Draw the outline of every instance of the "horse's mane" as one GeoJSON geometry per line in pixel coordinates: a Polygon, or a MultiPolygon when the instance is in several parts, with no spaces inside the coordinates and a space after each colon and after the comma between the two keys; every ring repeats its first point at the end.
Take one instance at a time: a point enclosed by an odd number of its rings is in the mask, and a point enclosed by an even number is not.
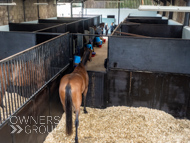
{"type": "Polygon", "coordinates": [[[83,63],[79,63],[78,67],[79,66],[83,68],[84,68],[84,67],[83,63]]]}
{"type": "Polygon", "coordinates": [[[76,68],[75,68],[73,72],[76,73],[81,73],[82,71],[82,74],[85,69],[84,65],[81,63],[80,62],[76,68]]]}
{"type": "Polygon", "coordinates": [[[89,58],[90,50],[88,48],[84,53],[82,60],[81,64],[82,63],[83,65],[87,65],[86,64],[89,58]]]}

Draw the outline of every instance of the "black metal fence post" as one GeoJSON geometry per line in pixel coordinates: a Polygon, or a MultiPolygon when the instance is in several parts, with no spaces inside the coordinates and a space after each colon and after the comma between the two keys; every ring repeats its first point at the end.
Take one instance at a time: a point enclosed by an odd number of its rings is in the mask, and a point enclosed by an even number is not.
{"type": "Polygon", "coordinates": [[[25,0],[23,0],[23,9],[24,21],[26,21],[25,10],[25,0]]]}
{"type": "Polygon", "coordinates": [[[120,0],[118,0],[118,24],[119,26],[120,16],[120,0]]]}
{"type": "MultiPolygon", "coordinates": [[[[162,16],[166,16],[166,12],[164,10],[162,16]]],[[[163,1],[164,5],[165,7],[167,2],[165,1],[164,1],[164,3],[163,1]]]]}
{"type": "MultiPolygon", "coordinates": [[[[7,9],[8,17],[8,24],[10,21],[10,17],[9,10],[9,6],[7,4],[7,9]]],[[[7,2],[8,4],[9,0],[7,0],[7,2]]]]}
{"type": "MultiPolygon", "coordinates": [[[[189,26],[189,21],[190,13],[188,12],[185,13],[184,26],[189,26]]],[[[190,7],[190,0],[187,0],[186,5],[186,6],[190,7]]]]}
{"type": "MultiPolygon", "coordinates": [[[[39,9],[39,5],[37,5],[37,9],[38,19],[40,19],[39,9]]],[[[37,3],[39,3],[39,0],[37,0],[37,3]]]]}
{"type": "MultiPolygon", "coordinates": [[[[169,12],[169,19],[173,19],[173,12],[169,12]]],[[[174,5],[175,5],[175,0],[171,0],[171,4],[174,5]]]]}

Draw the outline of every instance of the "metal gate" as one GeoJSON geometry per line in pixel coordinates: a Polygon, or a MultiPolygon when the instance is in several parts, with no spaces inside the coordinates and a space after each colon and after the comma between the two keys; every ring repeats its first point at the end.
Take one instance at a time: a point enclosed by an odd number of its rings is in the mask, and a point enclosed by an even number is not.
{"type": "Polygon", "coordinates": [[[5,107],[0,107],[0,124],[1,124],[20,108],[36,93],[42,89],[45,85],[47,83],[63,68],[69,65],[69,51],[70,53],[69,46],[69,34],[67,33],[56,37],[43,43],[28,49],[5,59],[0,61],[0,89],[1,105],[5,107]]]}

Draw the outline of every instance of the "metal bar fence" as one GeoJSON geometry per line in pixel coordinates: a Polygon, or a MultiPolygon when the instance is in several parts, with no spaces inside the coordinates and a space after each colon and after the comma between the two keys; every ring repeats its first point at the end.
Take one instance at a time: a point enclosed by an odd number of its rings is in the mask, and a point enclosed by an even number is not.
{"type": "Polygon", "coordinates": [[[56,37],[41,44],[28,49],[12,56],[0,61],[0,102],[2,107],[0,107],[0,126],[14,113],[25,103],[37,92],[41,89],[41,87],[45,84],[60,71],[64,67],[69,64],[69,55],[70,57],[69,50],[69,34],[67,33],[56,37]]]}

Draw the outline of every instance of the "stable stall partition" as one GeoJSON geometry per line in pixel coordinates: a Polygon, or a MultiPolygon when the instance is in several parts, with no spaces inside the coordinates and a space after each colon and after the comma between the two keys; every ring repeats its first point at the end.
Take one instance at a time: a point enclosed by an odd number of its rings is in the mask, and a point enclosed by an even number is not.
{"type": "MultiPolygon", "coordinates": [[[[107,72],[102,72],[88,71],[89,79],[89,83],[87,97],[87,106],[95,108],[104,108],[112,106],[120,106],[145,107],[162,110],[178,118],[190,118],[190,56],[189,40],[176,39],[146,38],[140,38],[120,36],[108,36],[108,55],[107,72]]],[[[73,71],[72,59],[78,48],[84,47],[82,39],[86,36],[95,36],[97,35],[73,34],[65,33],[21,52],[0,62],[0,97],[4,100],[5,108],[0,108],[1,114],[0,137],[2,142],[12,142],[17,143],[34,142],[38,143],[43,142],[48,133],[57,125],[62,117],[63,109],[59,97],[59,83],[62,76],[73,71]],[[20,122],[19,117],[31,117],[36,120],[30,123],[20,122]],[[44,124],[35,123],[41,116],[44,124]],[[13,126],[18,129],[14,133],[10,133],[13,131],[13,126]],[[24,131],[18,133],[20,126],[24,131]]],[[[86,56],[85,61],[89,57],[86,56]]],[[[39,34],[46,34],[44,33],[36,33],[39,34]]]]}
{"type": "Polygon", "coordinates": [[[83,20],[78,20],[80,21],[77,21],[69,23],[66,24],[66,31],[72,33],[84,33],[84,24],[83,20]]]}
{"type": "Polygon", "coordinates": [[[41,116],[45,117],[58,115],[58,111],[56,107],[59,109],[63,109],[57,105],[57,98],[55,98],[55,92],[57,96],[60,75],[64,73],[64,74],[68,72],[70,63],[69,34],[66,34],[60,35],[52,39],[23,51],[13,56],[0,61],[0,96],[3,100],[4,108],[0,108],[0,124],[0,134],[1,142],[13,142],[17,143],[34,142],[43,142],[43,141],[48,133],[50,131],[55,127],[56,123],[52,121],[49,125],[48,120],[51,119],[45,118],[43,126],[43,130],[40,130],[40,126],[38,118],[41,116]],[[28,122],[23,122],[19,120],[19,117],[33,118],[28,122]],[[23,129],[24,131],[18,133],[18,130],[13,131],[13,126],[16,128],[23,129]],[[38,131],[34,130],[33,131],[33,127],[38,128],[38,131]],[[56,100],[56,105],[53,104],[56,100]],[[44,127],[46,128],[44,132],[44,127]]]}
{"type": "Polygon", "coordinates": [[[96,16],[98,17],[94,17],[94,25],[98,26],[101,22],[99,21],[101,20],[100,16],[96,16]]]}
{"type": "Polygon", "coordinates": [[[84,33],[84,24],[83,20],[77,20],[73,19],[65,20],[67,19],[61,20],[55,20],[43,19],[39,19],[39,23],[62,23],[62,26],[60,25],[55,26],[39,30],[36,32],[48,32],[63,33],[66,31],[66,32],[75,33],[84,33]],[[65,27],[62,27],[63,26],[65,27]]]}
{"type": "Polygon", "coordinates": [[[122,22],[127,23],[134,23],[149,24],[166,24],[167,26],[168,22],[168,19],[160,19],[146,18],[128,18],[126,19],[122,22]]]}
{"type": "MultiPolygon", "coordinates": [[[[70,36],[72,34],[66,33],[44,42],[43,43],[30,48],[5,59],[0,62],[0,95],[1,99],[3,99],[5,107],[0,109],[1,116],[0,117],[0,136],[2,142],[29,143],[34,143],[32,142],[40,143],[44,141],[47,134],[53,130],[59,122],[62,116],[63,112],[63,108],[60,101],[58,91],[59,87],[59,83],[62,76],[69,73],[73,70],[72,57],[73,59],[73,48],[71,44],[73,42],[67,42],[73,40],[77,35],[70,36]],[[39,123],[40,117],[44,118],[43,123],[39,123]],[[25,122],[24,119],[28,119],[29,122],[25,122]],[[23,129],[20,133],[19,129],[23,129]]],[[[82,34],[78,36],[76,43],[79,47],[82,44],[80,38],[84,38],[82,34]]],[[[89,55],[85,55],[83,59],[86,62],[88,59],[89,55]]],[[[103,89],[103,83],[99,86],[103,89]]],[[[92,76],[90,76],[90,80],[92,80],[92,76]]],[[[93,102],[90,106],[94,106],[93,102]]],[[[92,86],[92,92],[94,89],[92,86]]],[[[44,33],[38,33],[41,34],[46,34],[44,33]]]]}
{"type": "Polygon", "coordinates": [[[190,40],[175,39],[147,38],[141,38],[117,36],[112,36],[110,37],[109,38],[109,52],[108,50],[109,58],[109,68],[120,69],[124,69],[140,71],[144,71],[165,72],[173,73],[186,74],[190,74],[190,62],[189,64],[190,56],[189,58],[190,53],[190,49],[189,44],[190,44],[190,40]]]}
{"type": "MultiPolygon", "coordinates": [[[[98,16],[88,17],[71,18],[59,17],[55,20],[54,18],[54,20],[50,19],[39,19],[38,22],[41,23],[65,23],[66,25],[66,32],[75,33],[84,33],[84,30],[89,30],[89,27],[98,26],[99,26],[101,20],[101,16],[99,14],[98,16]]],[[[50,30],[46,31],[49,32],[49,31],[50,30]]],[[[55,32],[58,33],[60,32],[55,32]]]]}
{"type": "Polygon", "coordinates": [[[65,33],[66,31],[66,24],[60,24],[60,23],[57,25],[46,28],[35,31],[34,32],[34,33],[38,32],[42,32],[53,33],[65,33]]]}
{"type": "Polygon", "coordinates": [[[0,52],[0,60],[12,55],[16,53],[24,50],[31,47],[36,45],[36,34],[32,33],[22,32],[0,32],[0,41],[1,45],[0,52]]]}
{"type": "Polygon", "coordinates": [[[131,18],[140,19],[138,18],[143,19],[154,19],[161,20],[163,18],[160,16],[130,16],[130,15],[126,18],[131,18]]]}
{"type": "Polygon", "coordinates": [[[82,20],[87,19],[88,19],[88,17],[57,17],[57,20],[77,20],[75,21],[80,20],[84,19],[82,20]]]}
{"type": "Polygon", "coordinates": [[[109,99],[108,105],[116,104],[114,105],[125,105],[138,107],[141,106],[158,109],[165,111],[171,114],[176,117],[186,118],[190,119],[190,78],[190,56],[189,58],[190,53],[189,40],[175,39],[146,38],[125,37],[116,36],[109,37],[108,62],[107,85],[107,95],[109,99]],[[116,98],[118,100],[112,100],[116,98]]]}
{"type": "Polygon", "coordinates": [[[90,18],[84,20],[84,30],[90,30],[89,27],[98,26],[100,25],[101,20],[101,16],[98,16],[90,18]]]}
{"type": "Polygon", "coordinates": [[[90,27],[94,26],[93,22],[92,24],[92,19],[85,19],[84,22],[84,30],[89,30],[90,27]]]}
{"type": "Polygon", "coordinates": [[[137,23],[141,23],[144,24],[142,23],[149,24],[168,24],[168,19],[164,19],[166,18],[162,19],[164,18],[160,16],[132,16],[128,15],[123,21],[124,23],[129,22],[137,23]]]}
{"type": "Polygon", "coordinates": [[[135,34],[137,35],[151,37],[155,37],[172,38],[182,38],[182,35],[183,25],[175,25],[153,24],[129,24],[123,23],[119,26],[121,27],[122,36],[127,35],[127,33],[135,34]]]}
{"type": "Polygon", "coordinates": [[[190,86],[189,88],[190,82],[190,77],[189,75],[158,72],[148,72],[130,71],[123,69],[111,69],[105,73],[101,72],[89,71],[89,88],[87,96],[87,106],[94,108],[105,108],[115,106],[141,107],[145,107],[164,111],[170,114],[176,118],[184,119],[185,118],[190,119],[190,86]]]}
{"type": "Polygon", "coordinates": [[[12,31],[24,31],[31,32],[46,28],[51,27],[59,24],[57,23],[9,23],[9,30],[12,31]]]}
{"type": "Polygon", "coordinates": [[[40,44],[41,43],[45,42],[58,36],[62,34],[63,33],[53,33],[39,32],[34,33],[36,34],[36,45],[40,44]]]}
{"type": "Polygon", "coordinates": [[[45,41],[55,37],[59,35],[60,34],[47,33],[41,34],[43,33],[38,33],[20,32],[0,32],[0,41],[1,45],[0,52],[0,60],[4,59],[5,58],[10,56],[27,49],[31,47],[41,43],[45,41]],[[43,37],[40,36],[44,35],[43,36],[43,37]]]}
{"type": "MultiPolygon", "coordinates": [[[[64,20],[60,19],[40,19],[39,18],[38,23],[70,23],[75,21],[79,21],[76,19],[62,19],[64,20]]],[[[79,18],[79,20],[80,20],[80,19],[79,18]]]]}

